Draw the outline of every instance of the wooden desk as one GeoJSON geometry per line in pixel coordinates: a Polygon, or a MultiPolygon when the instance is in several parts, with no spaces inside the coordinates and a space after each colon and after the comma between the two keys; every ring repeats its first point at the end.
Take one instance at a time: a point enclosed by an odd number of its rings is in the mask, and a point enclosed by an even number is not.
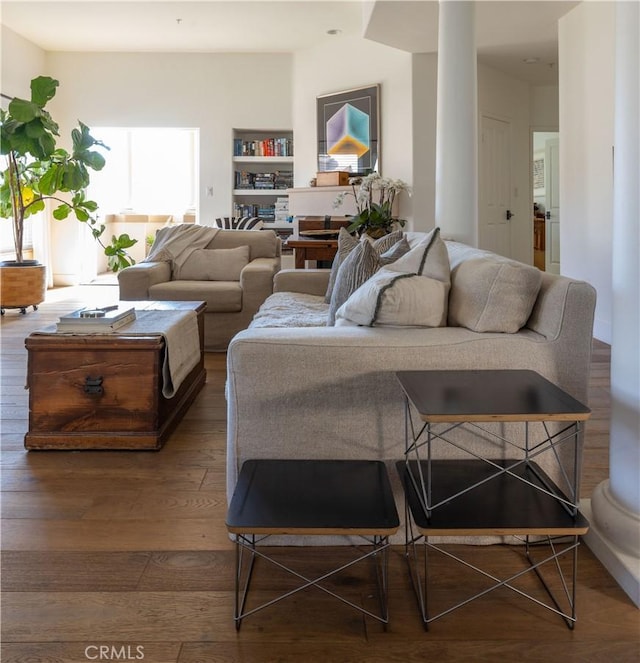
{"type": "Polygon", "coordinates": [[[338,242],[337,238],[329,239],[307,237],[297,235],[293,235],[286,240],[286,247],[294,249],[295,269],[304,269],[307,260],[324,261],[331,262],[337,252],[338,242]]]}

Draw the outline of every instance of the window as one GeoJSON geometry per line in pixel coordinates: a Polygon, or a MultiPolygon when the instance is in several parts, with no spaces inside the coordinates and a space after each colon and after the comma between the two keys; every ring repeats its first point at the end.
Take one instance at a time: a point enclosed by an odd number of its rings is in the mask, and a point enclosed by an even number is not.
{"type": "Polygon", "coordinates": [[[124,212],[146,214],[182,213],[195,208],[197,189],[198,129],[140,128],[92,128],[92,135],[109,146],[110,150],[104,152],[106,164],[103,170],[97,173],[91,173],[91,184],[88,195],[99,204],[100,215],[124,212]]]}

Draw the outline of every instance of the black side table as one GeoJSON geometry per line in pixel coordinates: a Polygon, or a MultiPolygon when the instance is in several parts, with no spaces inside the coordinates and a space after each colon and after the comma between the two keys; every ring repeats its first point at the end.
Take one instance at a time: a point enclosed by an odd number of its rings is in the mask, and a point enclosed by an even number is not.
{"type": "Polygon", "coordinates": [[[319,589],[384,624],[388,623],[387,580],[389,536],[398,531],[399,520],[385,465],[378,461],[301,460],[250,460],[243,463],[227,515],[227,530],[236,535],[235,625],[239,630],[243,618],[311,586],[319,589]],[[267,537],[275,535],[320,535],[361,536],[370,544],[370,549],[352,561],[315,578],[308,578],[276,561],[256,545],[267,537]],[[375,563],[381,614],[375,614],[337,594],[321,584],[323,580],[348,567],[370,557],[375,563]],[[297,577],[302,585],[252,609],[245,610],[255,558],[264,559],[297,577]],[[243,562],[244,552],[248,552],[248,562],[243,562]]]}
{"type": "Polygon", "coordinates": [[[576,622],[575,599],[578,537],[588,531],[588,523],[578,510],[579,486],[579,427],[590,415],[590,409],[532,370],[452,370],[448,371],[403,371],[396,374],[405,395],[405,460],[396,464],[403,482],[408,510],[405,551],[425,628],[433,621],[499,587],[505,587],[560,615],[571,629],[576,622]],[[528,567],[503,580],[469,564],[431,541],[431,537],[470,537],[488,535],[517,537],[523,542],[528,567]],[[428,615],[428,550],[438,551],[490,579],[493,585],[433,616],[428,615]],[[484,457],[452,438],[451,433],[459,427],[464,427],[493,440],[497,458],[484,457]],[[513,580],[532,570],[539,578],[552,603],[545,603],[516,587],[513,580]],[[554,457],[567,494],[561,490],[534,460],[545,452],[554,457]],[[522,425],[523,436],[511,439],[493,433],[484,425],[488,422],[514,422],[522,425]],[[541,567],[548,563],[557,570],[564,596],[558,599],[542,576],[541,567]],[[435,444],[453,445],[461,458],[446,460],[432,459],[435,444]],[[549,554],[535,562],[531,537],[543,537],[549,554]],[[572,443],[572,468],[568,471],[562,464],[558,448],[572,443]],[[570,551],[572,555],[572,576],[568,583],[558,560],[570,551]],[[534,422],[544,427],[542,439],[532,443],[528,429],[534,422]],[[424,578],[421,578],[417,542],[424,541],[424,578]],[[558,422],[560,429],[552,433],[546,422],[558,422]],[[416,410],[419,423],[414,421],[412,406],[416,410]]]}

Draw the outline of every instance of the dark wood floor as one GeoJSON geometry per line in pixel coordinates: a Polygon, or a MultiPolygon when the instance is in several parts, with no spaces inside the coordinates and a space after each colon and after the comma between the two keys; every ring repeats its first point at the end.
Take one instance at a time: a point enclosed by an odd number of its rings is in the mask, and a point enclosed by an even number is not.
{"type": "MultiPolygon", "coordinates": [[[[207,356],[208,384],[161,452],[24,452],[23,439],[28,423],[24,337],[82,301],[96,304],[116,298],[113,288],[100,286],[50,291],[47,303],[25,316],[10,310],[2,319],[1,406],[2,412],[2,663],[50,662],[62,663],[95,660],[143,660],[152,663],[207,663],[285,661],[385,662],[392,661],[546,661],[623,663],[640,661],[640,613],[585,546],[580,547],[577,597],[578,623],[571,632],[558,616],[502,588],[433,623],[427,634],[421,626],[400,547],[393,549],[390,562],[390,624],[388,629],[317,591],[308,590],[247,619],[238,634],[232,621],[234,551],[225,531],[225,357],[214,353],[207,356]]],[[[609,348],[596,342],[591,383],[592,420],[588,423],[582,493],[588,497],[596,484],[608,476],[609,348]]],[[[455,599],[461,588],[484,582],[476,575],[454,568],[449,560],[434,560],[434,603],[455,599]]],[[[470,561],[502,575],[518,561],[519,550],[494,546],[466,548],[470,561]]],[[[334,582],[353,600],[367,605],[373,598],[368,568],[352,569],[334,582]]],[[[268,567],[258,566],[255,579],[256,597],[270,597],[290,581],[268,567]]],[[[295,549],[284,554],[304,561],[302,570],[314,571],[328,555],[339,560],[346,550],[295,549]]],[[[534,578],[521,581],[533,587],[534,578]]]]}

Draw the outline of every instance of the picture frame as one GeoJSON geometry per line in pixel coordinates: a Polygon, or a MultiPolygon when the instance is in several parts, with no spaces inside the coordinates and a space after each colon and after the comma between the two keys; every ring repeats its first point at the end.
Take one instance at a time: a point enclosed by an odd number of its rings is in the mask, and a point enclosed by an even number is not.
{"type": "Polygon", "coordinates": [[[380,172],[380,83],[368,86],[317,96],[317,148],[318,172],[335,171],[346,171],[353,175],[365,175],[374,171],[380,172]]]}

